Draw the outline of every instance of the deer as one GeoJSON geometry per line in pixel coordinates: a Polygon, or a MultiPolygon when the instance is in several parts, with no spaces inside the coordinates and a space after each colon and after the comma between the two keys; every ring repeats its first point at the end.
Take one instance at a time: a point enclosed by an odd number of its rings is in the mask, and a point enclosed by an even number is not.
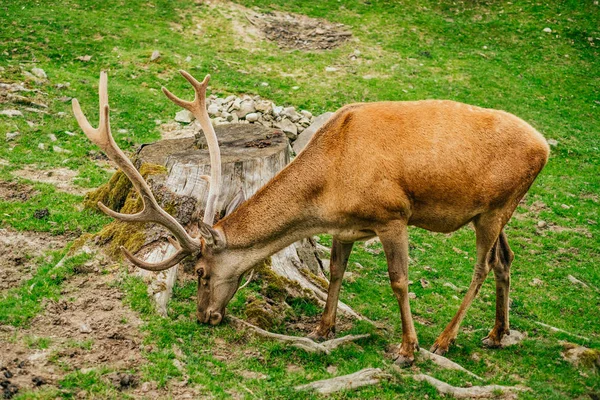
{"type": "Polygon", "coordinates": [[[226,307],[238,289],[243,276],[257,264],[279,250],[301,239],[319,234],[331,234],[332,242],[328,295],[320,323],[308,337],[321,341],[335,334],[336,312],[342,280],[354,242],[378,237],[384,249],[391,287],[399,305],[402,331],[401,344],[392,355],[399,365],[410,365],[419,346],[409,303],[408,286],[409,241],[408,227],[413,226],[434,232],[451,233],[468,224],[473,224],[476,238],[476,261],[471,282],[456,314],[435,341],[430,351],[442,356],[456,339],[461,322],[489,273],[494,272],[496,292],[495,324],[482,344],[498,348],[503,337],[509,334],[509,307],[510,269],[514,258],[504,228],[518,205],[548,160],[549,147],[544,137],[528,123],[509,113],[446,100],[392,101],[350,104],[339,109],[317,132],[297,157],[255,194],[214,224],[215,201],[220,191],[220,158],[217,138],[206,109],[206,92],[210,75],[200,82],[185,71],[179,71],[195,91],[194,101],[181,100],[163,86],[165,97],[195,115],[207,139],[211,161],[210,187],[203,220],[189,231],[159,206],[147,183],[113,139],[110,129],[106,71],[101,73],[99,88],[100,115],[98,128],[91,127],[76,98],[72,102],[74,114],[82,130],[128,177],[143,200],[144,209],[136,214],[120,214],[99,203],[98,207],[106,214],[121,221],[157,223],[169,230],[176,239],[169,239],[178,250],[171,258],[156,264],[146,263],[122,248],[124,255],[137,267],[151,271],[163,271],[189,257],[193,260],[197,283],[196,319],[200,323],[218,325],[223,319],[226,307]]]}

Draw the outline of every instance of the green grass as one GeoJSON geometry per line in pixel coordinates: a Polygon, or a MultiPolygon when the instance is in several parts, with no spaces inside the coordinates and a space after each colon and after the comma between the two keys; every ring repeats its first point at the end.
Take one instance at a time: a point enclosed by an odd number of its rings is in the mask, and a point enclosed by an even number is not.
{"type": "MultiPolygon", "coordinates": [[[[519,395],[524,399],[586,398],[590,393],[600,393],[598,373],[579,371],[560,358],[560,339],[600,349],[600,293],[570,284],[569,274],[599,289],[600,285],[599,195],[600,191],[600,6],[594,1],[439,1],[327,0],[318,1],[241,0],[237,3],[258,9],[301,13],[348,25],[356,39],[328,52],[286,51],[267,41],[245,44],[233,32],[231,19],[220,7],[189,1],[66,1],[61,3],[7,0],[0,7],[0,80],[4,82],[24,82],[48,95],[24,93],[48,104],[47,115],[24,111],[25,118],[0,117],[0,135],[18,130],[22,134],[11,141],[0,141],[0,180],[18,180],[14,172],[27,166],[43,169],[65,167],[78,172],[76,185],[94,188],[108,179],[108,172],[96,163],[97,151],[79,130],[64,97],[77,97],[94,126],[97,120],[97,81],[100,70],[108,70],[112,124],[117,143],[128,151],[160,137],[155,120],[170,121],[177,109],[159,93],[162,85],[185,97],[191,90],[176,72],[182,67],[198,77],[210,72],[212,94],[250,93],[314,112],[332,111],[349,102],[441,98],[509,111],[529,122],[548,138],[558,141],[545,168],[506,230],[516,257],[512,270],[511,327],[528,333],[528,339],[513,350],[485,350],[479,343],[494,323],[494,279],[488,280],[468,313],[456,343],[447,356],[494,384],[523,384],[533,390],[519,395]],[[35,66],[45,69],[50,82],[36,83],[21,74],[35,66]],[[546,330],[534,322],[546,323],[591,339],[583,340],[546,330]],[[48,134],[56,135],[58,145],[72,153],[54,153],[48,134]],[[541,219],[561,228],[541,230],[536,227],[541,219]],[[157,62],[148,61],[153,49],[163,54],[157,62]],[[325,72],[326,66],[336,66],[337,72],[325,72]],[[360,50],[357,62],[348,56],[360,50]],[[76,59],[91,54],[89,63],[76,59]],[[69,82],[68,88],[56,88],[56,84],[69,82]],[[542,280],[541,286],[531,285],[534,278],[542,280]]],[[[363,323],[354,325],[352,332],[372,332],[373,338],[338,349],[330,357],[312,355],[251,336],[225,325],[210,329],[193,322],[194,284],[177,287],[168,318],[159,318],[153,311],[142,282],[125,279],[126,303],[145,318],[146,341],[153,346],[141,371],[144,378],[165,385],[183,375],[173,364],[175,343],[185,356],[185,370],[190,382],[202,386],[201,395],[217,397],[308,398],[313,395],[294,392],[293,386],[329,376],[327,366],[336,366],[340,375],[368,367],[388,367],[384,348],[401,340],[399,311],[389,286],[383,253],[375,256],[356,245],[349,264],[357,279],[343,284],[342,300],[388,330],[378,331],[363,323]],[[267,375],[264,379],[240,379],[243,370],[267,375]],[[287,372],[289,364],[300,367],[298,372],[287,372]]],[[[415,317],[427,325],[416,324],[420,344],[427,349],[457,310],[462,295],[443,285],[448,281],[462,289],[468,286],[474,262],[475,243],[473,231],[466,228],[452,235],[431,234],[414,228],[411,233],[410,289],[418,297],[410,303],[415,317]],[[425,279],[431,284],[423,289],[418,280],[425,279]]],[[[109,219],[80,209],[81,197],[60,192],[45,184],[33,184],[38,193],[26,202],[0,201],[1,227],[61,233],[98,231],[109,219]],[[33,218],[34,211],[47,207],[51,215],[44,219],[33,218]]],[[[42,310],[42,299],[60,297],[60,283],[70,276],[77,259],[57,270],[52,268],[62,254],[55,254],[49,263],[42,262],[31,282],[0,295],[0,323],[23,326],[42,310]]],[[[432,387],[397,375],[384,385],[332,396],[344,398],[440,398],[432,387]]],[[[22,398],[51,398],[84,390],[96,397],[119,397],[96,372],[71,374],[63,380],[60,393],[50,390],[21,394],[22,398]]],[[[442,371],[427,362],[419,368],[457,386],[472,379],[458,372],[442,371]]],[[[238,293],[228,309],[242,317],[246,292],[238,293]]],[[[316,306],[294,303],[292,312],[311,316],[321,312],[316,306]]],[[[44,346],[37,338],[31,345],[44,346]]]]}

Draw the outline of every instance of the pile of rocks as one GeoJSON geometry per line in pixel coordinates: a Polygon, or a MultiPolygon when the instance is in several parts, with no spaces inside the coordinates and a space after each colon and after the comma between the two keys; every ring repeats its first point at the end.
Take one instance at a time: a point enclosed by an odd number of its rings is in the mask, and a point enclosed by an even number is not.
{"type": "MultiPolygon", "coordinates": [[[[284,132],[291,141],[295,141],[300,133],[301,133],[313,123],[315,119],[311,112],[304,110],[297,112],[295,107],[285,107],[275,105],[272,101],[263,99],[259,96],[255,96],[243,95],[239,97],[232,95],[223,99],[212,94],[207,100],[208,113],[214,125],[233,123],[257,123],[270,128],[277,128],[284,132]]],[[[194,118],[192,114],[186,110],[182,110],[176,114],[175,121],[188,124],[192,122],[194,118]]]]}

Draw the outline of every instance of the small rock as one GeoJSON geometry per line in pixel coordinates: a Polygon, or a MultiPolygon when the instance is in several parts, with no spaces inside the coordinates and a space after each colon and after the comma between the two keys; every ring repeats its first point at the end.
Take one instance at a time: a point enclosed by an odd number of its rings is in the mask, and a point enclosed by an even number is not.
{"type": "Polygon", "coordinates": [[[301,110],[300,112],[302,116],[303,116],[309,120],[311,119],[313,115],[312,114],[310,111],[305,110],[301,110]]]}
{"type": "Polygon", "coordinates": [[[509,330],[510,334],[508,335],[504,335],[501,340],[500,342],[502,348],[515,345],[519,343],[526,337],[526,333],[522,333],[518,331],[514,330],[509,330]]]}
{"type": "Polygon", "coordinates": [[[39,143],[38,145],[38,149],[43,150],[45,150],[45,144],[43,143],[39,143]]]}
{"type": "Polygon", "coordinates": [[[569,209],[572,207],[566,204],[561,204],[561,208],[565,209],[569,209]]]}
{"type": "Polygon", "coordinates": [[[409,299],[416,299],[417,297],[416,293],[412,292],[409,292],[408,295],[409,299]]]}
{"type": "Polygon", "coordinates": [[[254,100],[250,99],[250,100],[241,101],[239,109],[235,112],[239,118],[243,118],[248,114],[256,112],[256,110],[254,104],[254,100]]]}
{"type": "Polygon", "coordinates": [[[4,115],[6,116],[13,117],[17,116],[22,117],[23,115],[21,111],[12,109],[8,109],[0,111],[0,115],[4,115]]]}
{"type": "Polygon", "coordinates": [[[455,285],[450,282],[445,282],[443,286],[451,288],[451,289],[456,291],[460,291],[460,289],[455,285]]]}
{"type": "Polygon", "coordinates": [[[3,374],[5,378],[9,379],[13,377],[13,374],[7,369],[3,371],[3,374]]]}
{"type": "Polygon", "coordinates": [[[12,140],[21,134],[19,133],[21,132],[9,132],[7,133],[6,134],[6,140],[12,140]]]}
{"type": "Polygon", "coordinates": [[[92,330],[86,323],[82,323],[79,328],[79,331],[82,333],[91,333],[92,331],[92,330]]]}
{"type": "Polygon", "coordinates": [[[334,67],[326,67],[325,70],[327,72],[336,72],[338,69],[334,67]]]}
{"type": "Polygon", "coordinates": [[[338,372],[338,368],[337,367],[333,365],[329,365],[326,370],[327,370],[328,373],[334,375],[338,372]]]}
{"type": "Polygon", "coordinates": [[[276,127],[282,130],[290,140],[294,140],[298,137],[297,132],[297,126],[292,122],[286,119],[283,119],[282,121],[276,124],[276,127]]]}
{"type": "Polygon", "coordinates": [[[304,371],[304,370],[301,366],[293,365],[295,364],[290,364],[286,366],[286,372],[289,373],[298,373],[304,371]]]}
{"type": "Polygon", "coordinates": [[[552,29],[548,27],[547,27],[543,29],[543,32],[548,33],[552,33],[552,29]]]}
{"type": "Polygon", "coordinates": [[[543,285],[543,281],[537,278],[535,278],[530,282],[530,286],[538,286],[543,285]]]}
{"type": "Polygon", "coordinates": [[[160,52],[158,50],[154,50],[151,55],[150,57],[150,61],[154,61],[160,58],[161,56],[160,52]]]}
{"type": "Polygon", "coordinates": [[[57,137],[53,134],[49,134],[48,136],[50,140],[50,141],[55,142],[57,141],[57,137]]]}
{"type": "Polygon", "coordinates": [[[84,55],[86,56],[81,56],[77,57],[77,60],[85,62],[89,62],[91,60],[92,56],[90,55],[84,55]]]}
{"type": "Polygon", "coordinates": [[[117,132],[121,134],[125,134],[129,132],[128,131],[127,129],[121,129],[123,128],[119,129],[118,130],[117,132]]]}
{"type": "Polygon", "coordinates": [[[423,278],[420,279],[420,283],[423,289],[424,288],[425,288],[429,286],[430,284],[431,283],[427,280],[423,278]]]}
{"type": "Polygon", "coordinates": [[[194,116],[193,115],[190,111],[186,110],[182,110],[178,112],[177,112],[175,116],[175,121],[188,124],[192,122],[194,120],[194,116]]]}
{"type": "Polygon", "coordinates": [[[188,63],[190,63],[192,61],[192,57],[191,56],[187,56],[184,61],[188,63]]]}
{"type": "Polygon", "coordinates": [[[250,122],[254,122],[258,121],[259,117],[259,114],[257,113],[250,113],[245,116],[245,119],[250,122]]]}
{"type": "Polygon", "coordinates": [[[209,115],[212,116],[220,116],[219,107],[217,104],[214,103],[209,105],[207,110],[209,115]]]}
{"type": "Polygon", "coordinates": [[[541,220],[537,223],[538,228],[542,229],[546,227],[547,227],[547,223],[545,221],[541,220]]]}
{"type": "Polygon", "coordinates": [[[261,82],[261,86],[266,87],[270,86],[269,85],[269,83],[267,82],[261,82]]]}
{"type": "Polygon", "coordinates": [[[40,68],[33,68],[31,71],[32,74],[37,77],[41,79],[47,79],[47,76],[44,70],[40,68]]]}
{"type": "Polygon", "coordinates": [[[554,147],[558,145],[558,141],[554,139],[548,139],[547,142],[550,146],[554,147]]]}
{"type": "Polygon", "coordinates": [[[298,86],[294,86],[293,85],[292,90],[298,90],[301,88],[298,86]]]}
{"type": "Polygon", "coordinates": [[[67,153],[67,154],[71,153],[71,151],[66,149],[64,149],[58,146],[53,146],[53,151],[57,153],[67,153]]]}

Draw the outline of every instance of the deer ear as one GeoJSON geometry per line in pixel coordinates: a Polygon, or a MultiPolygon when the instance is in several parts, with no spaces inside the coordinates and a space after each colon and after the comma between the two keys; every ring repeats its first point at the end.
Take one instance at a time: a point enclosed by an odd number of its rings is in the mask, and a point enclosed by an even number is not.
{"type": "Polygon", "coordinates": [[[225,215],[226,216],[230,214],[242,204],[246,199],[243,191],[241,187],[238,192],[227,206],[226,208],[225,215]]]}
{"type": "Polygon", "coordinates": [[[213,249],[219,249],[224,247],[225,242],[224,238],[214,229],[207,224],[200,222],[199,225],[199,232],[201,236],[205,239],[208,246],[213,249]]]}

